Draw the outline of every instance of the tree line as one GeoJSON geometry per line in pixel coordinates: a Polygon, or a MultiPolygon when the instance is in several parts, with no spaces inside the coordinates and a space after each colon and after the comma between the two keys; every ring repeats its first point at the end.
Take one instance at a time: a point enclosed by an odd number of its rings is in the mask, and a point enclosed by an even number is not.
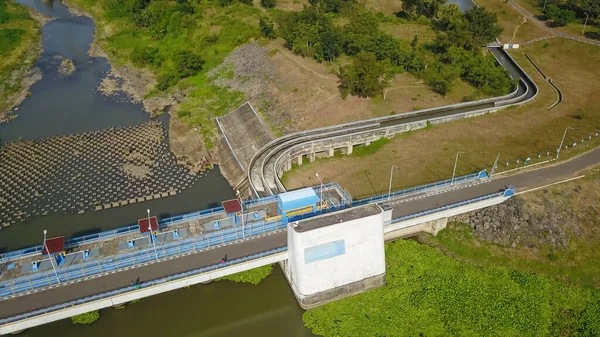
{"type": "Polygon", "coordinates": [[[600,0],[538,0],[538,6],[542,8],[542,12],[547,19],[552,21],[555,26],[565,26],[569,23],[573,22],[577,17],[584,19],[587,23],[588,19],[597,20],[600,18],[600,0]]]}
{"type": "Polygon", "coordinates": [[[496,15],[478,7],[461,14],[456,5],[443,6],[445,0],[408,0],[404,2],[404,16],[428,21],[437,32],[434,42],[420,43],[417,35],[411,40],[402,40],[382,31],[379,26],[381,18],[352,1],[334,0],[311,0],[311,5],[298,12],[275,12],[274,20],[264,16],[260,22],[261,33],[266,37],[273,38],[277,35],[285,39],[285,46],[298,55],[313,58],[320,62],[332,62],[343,54],[352,57],[352,64],[339,68],[340,93],[345,97],[349,94],[362,97],[374,97],[382,93],[396,73],[407,71],[425,80],[433,90],[443,95],[449,93],[458,79],[462,78],[487,95],[501,95],[511,90],[515,84],[506,70],[498,65],[493,56],[483,52],[483,47],[494,40],[501,30],[497,23],[496,15]],[[335,24],[337,18],[344,18],[344,25],[335,24]],[[276,32],[275,23],[279,26],[276,32]]]}

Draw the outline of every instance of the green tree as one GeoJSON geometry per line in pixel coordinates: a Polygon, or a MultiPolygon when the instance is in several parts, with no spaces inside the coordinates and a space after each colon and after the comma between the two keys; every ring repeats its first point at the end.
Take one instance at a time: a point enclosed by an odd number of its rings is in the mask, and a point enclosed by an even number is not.
{"type": "Polygon", "coordinates": [[[503,30],[498,24],[496,14],[488,11],[481,7],[475,7],[465,12],[465,18],[468,23],[468,29],[472,35],[472,47],[481,47],[486,45],[491,42],[493,42],[502,31],[503,30]]]}
{"type": "Polygon", "coordinates": [[[590,17],[595,19],[600,17],[600,0],[580,0],[579,4],[578,5],[585,14],[589,14],[590,17]]]}
{"type": "Polygon", "coordinates": [[[415,19],[422,15],[429,18],[433,18],[440,9],[445,4],[446,0],[402,0],[404,10],[410,18],[415,19]]]}
{"type": "Polygon", "coordinates": [[[261,6],[268,9],[268,8],[272,8],[275,7],[275,0],[261,0],[261,6]]]}
{"type": "Polygon", "coordinates": [[[548,19],[552,21],[556,26],[565,26],[570,22],[574,21],[575,17],[575,12],[567,9],[562,9],[554,4],[549,4],[543,11],[544,16],[548,19]]]}
{"type": "Polygon", "coordinates": [[[262,36],[266,37],[270,39],[274,39],[275,37],[275,33],[274,24],[270,17],[265,16],[261,16],[260,20],[259,21],[259,25],[262,36]]]}
{"type": "Polygon", "coordinates": [[[348,23],[344,26],[345,48],[346,53],[350,55],[354,55],[362,51],[372,51],[374,46],[374,40],[379,34],[377,18],[372,13],[365,10],[357,10],[351,15],[348,23]]]}
{"type": "Polygon", "coordinates": [[[385,85],[383,78],[385,69],[377,60],[374,53],[366,52],[359,52],[353,60],[352,65],[340,68],[340,72],[338,76],[340,80],[340,89],[343,99],[349,94],[365,98],[368,97],[373,97],[382,93],[385,85]]]}
{"type": "Polygon", "coordinates": [[[199,55],[198,55],[186,50],[182,50],[175,53],[172,59],[175,64],[177,71],[181,78],[192,76],[198,73],[202,69],[204,62],[199,55]]]}

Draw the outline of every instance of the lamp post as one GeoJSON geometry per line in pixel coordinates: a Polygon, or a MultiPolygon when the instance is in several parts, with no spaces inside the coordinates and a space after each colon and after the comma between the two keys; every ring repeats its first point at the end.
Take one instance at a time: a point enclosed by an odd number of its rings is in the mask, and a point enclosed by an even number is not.
{"type": "Polygon", "coordinates": [[[459,154],[462,153],[464,154],[464,152],[460,151],[458,151],[456,155],[455,163],[454,167],[453,172],[451,183],[451,186],[453,186],[454,182],[455,175],[458,159],[459,154]]]}
{"type": "Polygon", "coordinates": [[[59,278],[57,274],[56,268],[55,268],[52,254],[50,253],[46,244],[46,240],[47,230],[44,230],[43,232],[44,236],[43,243],[43,248],[45,248],[49,256],[50,261],[55,274],[57,280],[59,284],[61,283],[59,278]]]}
{"type": "Polygon", "coordinates": [[[316,177],[319,179],[320,183],[320,211],[322,214],[323,202],[323,182],[321,178],[318,173],[315,173],[316,177]]]}
{"type": "Polygon", "coordinates": [[[245,238],[245,229],[244,216],[244,212],[243,207],[244,207],[240,192],[238,191],[240,190],[236,190],[237,195],[240,203],[241,209],[241,219],[243,235],[243,238],[245,238]]]}
{"type": "Polygon", "coordinates": [[[566,136],[567,131],[570,129],[576,129],[573,127],[567,127],[564,132],[559,148],[557,150],[556,159],[558,160],[560,152],[562,148],[564,140],[566,136]]]}
{"type": "Polygon", "coordinates": [[[391,198],[391,190],[392,182],[393,172],[394,168],[399,169],[396,165],[391,165],[390,176],[388,192],[388,202],[391,198]]]}
{"type": "Polygon", "coordinates": [[[155,257],[157,261],[158,259],[157,252],[154,238],[152,237],[153,235],[150,218],[150,209],[147,209],[148,221],[148,229],[150,237],[150,239],[153,245],[155,253],[155,257]]]}

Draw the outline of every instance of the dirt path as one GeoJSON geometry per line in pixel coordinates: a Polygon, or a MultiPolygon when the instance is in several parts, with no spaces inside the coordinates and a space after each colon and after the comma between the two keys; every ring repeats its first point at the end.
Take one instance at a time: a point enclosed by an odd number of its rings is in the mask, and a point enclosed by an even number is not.
{"type": "MultiPolygon", "coordinates": [[[[600,41],[579,36],[576,36],[562,32],[554,28],[548,27],[545,22],[538,19],[531,13],[524,8],[513,0],[508,0],[509,3],[520,13],[527,19],[550,33],[554,36],[556,36],[573,40],[590,44],[595,45],[600,47],[600,41]]],[[[542,38],[537,39],[524,43],[527,44],[532,43],[541,40],[547,39],[547,36],[542,38]]]]}
{"type": "Polygon", "coordinates": [[[516,36],[517,33],[519,28],[529,20],[525,17],[523,17],[523,22],[517,26],[513,32],[513,35],[511,40],[506,43],[511,43],[515,40],[516,36]]]}

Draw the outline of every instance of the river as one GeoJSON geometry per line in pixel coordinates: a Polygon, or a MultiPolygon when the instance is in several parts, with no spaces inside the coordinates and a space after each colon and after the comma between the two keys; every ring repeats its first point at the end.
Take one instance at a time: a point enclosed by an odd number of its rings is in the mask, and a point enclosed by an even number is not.
{"type": "MultiPolygon", "coordinates": [[[[51,335],[100,337],[163,336],[223,337],[228,336],[282,336],[303,337],[314,336],[304,327],[301,317],[303,311],[298,305],[279,267],[275,265],[274,273],[258,285],[239,284],[228,281],[220,281],[170,292],[144,299],[123,309],[101,309],[101,319],[89,325],[73,325],[69,319],[27,330],[20,336],[47,336],[51,335]]],[[[131,103],[123,96],[104,96],[96,89],[111,68],[106,59],[89,57],[87,52],[93,39],[94,23],[90,18],[72,15],[62,3],[42,0],[16,0],[56,19],[45,24],[42,30],[43,52],[36,64],[44,77],[30,88],[31,95],[18,106],[17,117],[8,123],[0,124],[0,144],[21,140],[43,139],[48,137],[92,131],[121,126],[133,126],[147,122],[150,118],[140,104],[131,103]],[[67,78],[59,76],[56,54],[72,60],[76,71],[67,78]]],[[[218,170],[214,169],[200,179],[190,188],[175,196],[101,211],[82,214],[52,214],[32,219],[3,229],[0,236],[0,250],[5,251],[40,244],[43,229],[48,229],[52,235],[78,236],[132,224],[145,215],[147,208],[162,217],[218,206],[221,201],[234,197],[233,191],[218,170]]],[[[168,125],[168,115],[157,117],[162,122],[168,125]]]]}

